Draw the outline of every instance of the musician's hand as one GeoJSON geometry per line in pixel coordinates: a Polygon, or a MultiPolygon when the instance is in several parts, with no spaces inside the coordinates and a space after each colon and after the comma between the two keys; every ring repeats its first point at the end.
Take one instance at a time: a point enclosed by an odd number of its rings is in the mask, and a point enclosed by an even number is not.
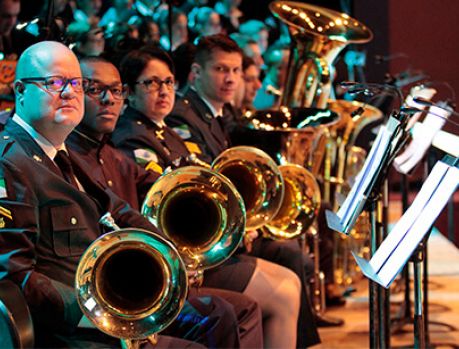
{"type": "Polygon", "coordinates": [[[252,250],[252,244],[253,242],[259,235],[258,231],[254,230],[250,230],[252,231],[246,231],[244,235],[244,241],[243,239],[244,245],[248,253],[250,253],[252,250]]]}

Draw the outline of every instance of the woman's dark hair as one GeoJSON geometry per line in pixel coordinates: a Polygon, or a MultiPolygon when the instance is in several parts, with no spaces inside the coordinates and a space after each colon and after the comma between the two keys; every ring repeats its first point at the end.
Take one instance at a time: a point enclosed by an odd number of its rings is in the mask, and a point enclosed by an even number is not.
{"type": "Polygon", "coordinates": [[[123,83],[127,84],[131,90],[134,90],[135,85],[138,78],[149,62],[153,59],[158,60],[166,64],[173,74],[175,74],[174,64],[171,58],[164,50],[152,45],[148,45],[136,50],[129,52],[122,60],[120,66],[120,72],[123,83]]]}

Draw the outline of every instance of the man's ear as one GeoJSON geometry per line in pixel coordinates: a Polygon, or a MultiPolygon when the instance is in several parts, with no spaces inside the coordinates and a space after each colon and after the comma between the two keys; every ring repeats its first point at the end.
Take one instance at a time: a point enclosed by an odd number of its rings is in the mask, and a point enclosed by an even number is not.
{"type": "Polygon", "coordinates": [[[16,81],[14,84],[14,89],[15,93],[20,94],[22,94],[23,93],[25,89],[25,85],[20,81],[16,81]]]}
{"type": "Polygon", "coordinates": [[[199,77],[201,72],[202,67],[197,63],[192,63],[191,67],[191,71],[192,71],[195,77],[199,77]]]}

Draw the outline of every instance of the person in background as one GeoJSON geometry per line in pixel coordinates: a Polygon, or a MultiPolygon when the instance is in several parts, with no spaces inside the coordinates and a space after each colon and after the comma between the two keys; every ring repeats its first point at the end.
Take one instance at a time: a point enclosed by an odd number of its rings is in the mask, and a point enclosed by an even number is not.
{"type": "Polygon", "coordinates": [[[99,23],[100,26],[106,26],[112,23],[118,24],[127,23],[130,18],[135,15],[135,11],[133,8],[133,0],[113,0],[112,7],[108,8],[106,12],[103,15],[99,23]]]}
{"type": "Polygon", "coordinates": [[[102,6],[102,0],[77,0],[76,3],[77,7],[74,11],[74,16],[75,22],[83,23],[87,24],[91,26],[95,26],[99,23],[100,19],[100,13],[102,6]]]}
{"type": "Polygon", "coordinates": [[[160,42],[160,46],[167,51],[173,51],[180,45],[188,41],[188,21],[187,17],[185,13],[178,10],[173,10],[172,15],[172,43],[171,45],[169,33],[168,19],[169,17],[168,10],[161,10],[158,21],[161,34],[160,42]]]}
{"type": "Polygon", "coordinates": [[[104,33],[102,28],[96,26],[92,26],[82,22],[73,22],[68,26],[67,31],[67,38],[71,41],[71,45],[72,49],[78,57],[91,56],[97,56],[103,53],[105,48],[105,42],[104,33]]]}
{"type": "Polygon", "coordinates": [[[194,35],[195,40],[192,40],[196,45],[200,37],[205,36],[218,34],[221,32],[222,26],[221,28],[220,15],[216,11],[209,7],[201,7],[193,9],[188,15],[189,21],[189,26],[191,30],[194,35]]]}
{"type": "Polygon", "coordinates": [[[266,52],[269,42],[269,30],[267,26],[262,22],[258,20],[251,19],[241,24],[239,28],[239,33],[242,35],[252,39],[258,44],[260,51],[262,55],[266,52]]]}
{"type": "Polygon", "coordinates": [[[262,86],[258,91],[253,104],[256,109],[275,109],[279,107],[280,99],[285,82],[286,83],[288,63],[290,52],[288,46],[279,46],[273,45],[265,54],[266,73],[262,82],[262,86]]]}

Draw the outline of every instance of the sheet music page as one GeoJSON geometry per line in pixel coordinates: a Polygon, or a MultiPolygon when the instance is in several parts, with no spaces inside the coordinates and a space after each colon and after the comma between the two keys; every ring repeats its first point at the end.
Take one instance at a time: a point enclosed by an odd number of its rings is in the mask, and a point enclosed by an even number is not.
{"type": "Polygon", "coordinates": [[[398,245],[424,208],[432,196],[435,190],[448,170],[449,166],[443,162],[438,161],[435,165],[413,202],[393,228],[372,257],[370,263],[373,268],[377,273],[384,263],[398,245]]]}
{"type": "Polygon", "coordinates": [[[451,196],[456,190],[459,183],[459,170],[455,167],[449,167],[446,174],[428,202],[422,211],[418,213],[416,221],[409,229],[405,237],[386,262],[378,274],[379,278],[384,284],[389,285],[402,268],[422,239],[429,230],[432,225],[445,206],[451,196]]]}
{"type": "Polygon", "coordinates": [[[383,160],[387,154],[389,146],[392,148],[394,145],[390,144],[393,135],[400,123],[396,118],[390,117],[386,125],[381,127],[376,138],[362,169],[356,178],[356,180],[348,196],[343,204],[338,211],[336,215],[340,218],[343,227],[347,228],[360,212],[356,212],[361,208],[362,201],[365,200],[364,195],[375,181],[383,165],[383,160]]]}

